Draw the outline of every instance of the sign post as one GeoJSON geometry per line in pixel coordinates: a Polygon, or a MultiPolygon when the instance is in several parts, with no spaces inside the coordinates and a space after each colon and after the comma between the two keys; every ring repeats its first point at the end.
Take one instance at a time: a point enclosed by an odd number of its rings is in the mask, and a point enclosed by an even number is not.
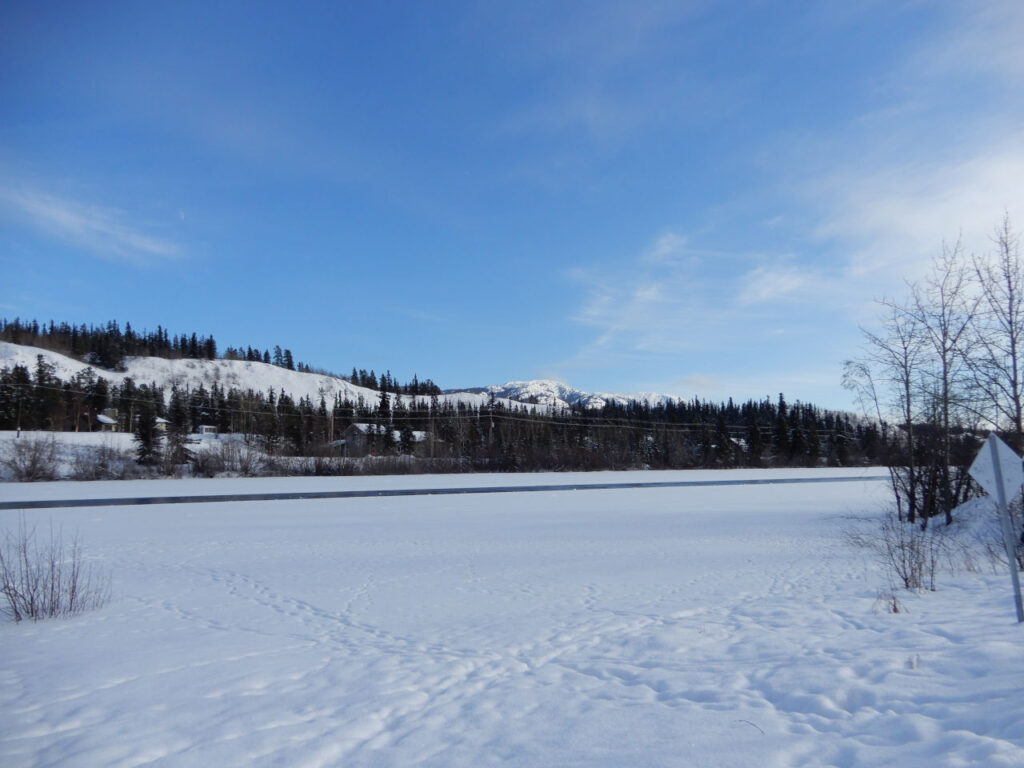
{"type": "Polygon", "coordinates": [[[1009,513],[1008,503],[1019,493],[1024,482],[1024,469],[1020,457],[995,434],[991,433],[969,469],[969,474],[991,495],[995,497],[1000,515],[1003,536],[1014,592],[1017,617],[1019,623],[1024,623],[1024,614],[1016,553],[1017,543],[1009,513]]]}

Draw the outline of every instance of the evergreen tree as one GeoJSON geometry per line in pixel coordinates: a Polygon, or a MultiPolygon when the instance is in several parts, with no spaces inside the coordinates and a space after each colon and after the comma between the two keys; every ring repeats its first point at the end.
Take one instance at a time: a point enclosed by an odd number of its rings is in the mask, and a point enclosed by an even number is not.
{"type": "Polygon", "coordinates": [[[136,459],[139,464],[149,466],[159,463],[161,456],[159,437],[156,425],[156,410],[148,399],[141,402],[138,411],[134,433],[136,444],[136,459]]]}
{"type": "Polygon", "coordinates": [[[749,409],[747,416],[747,429],[746,433],[747,445],[747,460],[751,467],[761,467],[761,458],[764,448],[760,427],[757,422],[755,410],[749,409]]]}
{"type": "Polygon", "coordinates": [[[806,456],[806,463],[808,467],[817,467],[821,456],[821,445],[820,436],[814,423],[812,422],[809,427],[806,434],[807,441],[806,456]]]}
{"type": "Polygon", "coordinates": [[[790,456],[791,452],[790,447],[790,429],[787,417],[787,407],[783,396],[780,392],[778,406],[776,412],[774,429],[773,434],[773,447],[777,459],[781,459],[790,456]]]}
{"type": "Polygon", "coordinates": [[[168,464],[174,466],[186,463],[191,457],[191,452],[187,449],[188,436],[190,429],[189,411],[184,395],[174,386],[169,400],[167,416],[166,448],[164,457],[168,464]]]}
{"type": "Polygon", "coordinates": [[[717,465],[727,467],[733,465],[733,445],[729,435],[725,417],[725,412],[720,412],[717,420],[714,441],[714,460],[717,465]]]}

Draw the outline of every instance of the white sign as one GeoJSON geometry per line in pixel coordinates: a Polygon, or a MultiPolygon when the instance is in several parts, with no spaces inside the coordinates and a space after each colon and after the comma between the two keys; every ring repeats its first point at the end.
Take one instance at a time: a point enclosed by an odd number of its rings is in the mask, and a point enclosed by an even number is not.
{"type": "Polygon", "coordinates": [[[1013,529],[1008,507],[1009,502],[1013,500],[1020,491],[1024,478],[1024,468],[1020,457],[992,432],[968,471],[971,476],[991,495],[995,497],[1000,515],[1005,547],[1013,585],[1018,623],[1024,623],[1024,607],[1018,573],[1017,550],[1017,538],[1013,529]]]}
{"type": "Polygon", "coordinates": [[[1004,504],[1009,504],[1020,491],[1024,480],[1024,467],[1021,460],[1009,446],[993,433],[989,437],[969,469],[969,473],[987,493],[999,500],[1004,504]]]}

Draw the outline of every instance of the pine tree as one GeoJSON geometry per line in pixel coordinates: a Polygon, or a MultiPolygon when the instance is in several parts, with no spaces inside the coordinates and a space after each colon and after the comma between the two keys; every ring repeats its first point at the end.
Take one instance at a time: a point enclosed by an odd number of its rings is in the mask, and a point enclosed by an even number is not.
{"type": "Polygon", "coordinates": [[[779,459],[790,456],[790,430],[787,418],[787,409],[785,401],[782,394],[780,392],[778,405],[775,420],[775,425],[773,435],[773,446],[776,457],[779,459]]]}
{"type": "Polygon", "coordinates": [[[733,445],[728,432],[725,417],[725,411],[719,413],[716,425],[715,436],[714,459],[716,464],[720,466],[731,466],[734,460],[733,451],[733,445]]]}
{"type": "Polygon", "coordinates": [[[136,452],[136,460],[140,465],[151,466],[157,464],[161,458],[161,453],[159,441],[159,435],[156,425],[156,411],[152,403],[146,398],[140,403],[134,431],[135,440],[137,445],[136,452]]]}
{"type": "Polygon", "coordinates": [[[188,436],[190,429],[189,413],[185,398],[175,385],[171,393],[168,410],[167,440],[165,458],[170,465],[175,466],[183,464],[191,458],[191,454],[187,447],[188,436]]]}
{"type": "Polygon", "coordinates": [[[752,408],[747,415],[747,445],[748,461],[751,467],[761,467],[761,458],[764,448],[760,427],[757,422],[756,414],[752,408]]]}

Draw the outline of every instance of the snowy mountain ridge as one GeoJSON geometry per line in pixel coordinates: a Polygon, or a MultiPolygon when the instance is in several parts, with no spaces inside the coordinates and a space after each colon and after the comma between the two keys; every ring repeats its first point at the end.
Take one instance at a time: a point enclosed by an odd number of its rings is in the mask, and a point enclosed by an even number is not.
{"type": "MultiPolygon", "coordinates": [[[[21,365],[33,371],[40,354],[59,379],[67,380],[90,368],[96,376],[118,386],[129,376],[138,384],[156,383],[168,396],[173,386],[183,389],[209,388],[213,385],[227,389],[286,392],[295,400],[306,397],[317,404],[322,396],[330,409],[336,396],[356,402],[361,398],[368,405],[375,405],[381,396],[378,391],[358,386],[338,377],[322,374],[300,372],[265,363],[241,360],[144,357],[125,358],[125,372],[108,371],[43,348],[0,341],[0,368],[21,365]]],[[[624,404],[634,399],[657,405],[672,399],[668,396],[646,393],[631,395],[586,392],[552,380],[527,381],[511,381],[504,384],[446,392],[438,397],[442,402],[461,403],[478,407],[487,404],[492,397],[507,406],[535,405],[541,408],[561,409],[577,406],[598,409],[609,403],[624,404]]],[[[403,395],[402,400],[407,403],[413,398],[403,395]]]]}
{"type": "Polygon", "coordinates": [[[556,408],[566,408],[576,406],[593,409],[600,409],[609,404],[625,405],[632,401],[646,402],[652,406],[660,405],[678,399],[667,395],[651,393],[622,394],[598,392],[592,393],[576,389],[564,383],[554,380],[541,379],[525,381],[511,381],[501,385],[493,385],[486,387],[484,391],[497,397],[522,402],[536,403],[556,408]]]}

